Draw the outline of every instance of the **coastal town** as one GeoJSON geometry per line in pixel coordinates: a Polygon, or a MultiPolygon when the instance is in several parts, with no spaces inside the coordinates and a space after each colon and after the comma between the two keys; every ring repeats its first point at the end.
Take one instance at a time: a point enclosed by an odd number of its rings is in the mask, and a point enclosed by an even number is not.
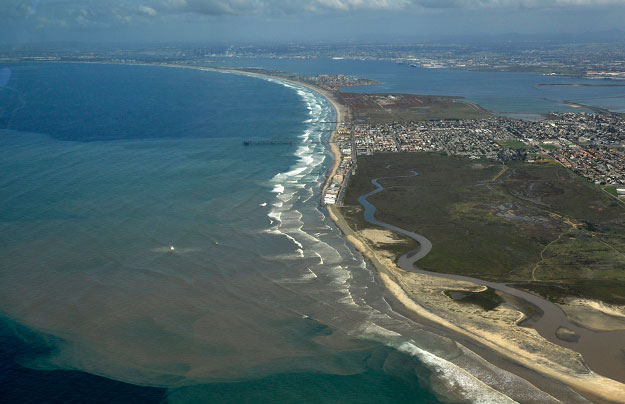
{"type": "Polygon", "coordinates": [[[342,88],[349,87],[363,86],[381,84],[375,81],[350,75],[338,74],[320,74],[315,76],[299,76],[296,78],[300,81],[311,84],[330,91],[337,91],[342,88]]]}
{"type": "Polygon", "coordinates": [[[332,205],[341,204],[342,198],[350,176],[355,173],[356,167],[356,159],[357,155],[355,152],[352,131],[349,126],[341,124],[336,131],[334,141],[340,154],[340,159],[335,174],[330,179],[329,184],[324,193],[323,202],[327,205],[332,205]]]}
{"type": "Polygon", "coordinates": [[[550,160],[561,164],[594,184],[602,186],[614,196],[625,199],[625,119],[622,115],[605,113],[562,113],[548,115],[546,119],[535,121],[496,117],[482,119],[418,121],[379,123],[346,123],[338,128],[335,141],[341,153],[339,168],[324,196],[324,204],[340,204],[342,192],[348,181],[350,175],[356,173],[358,156],[379,153],[408,152],[432,152],[455,156],[465,156],[471,159],[491,159],[506,163],[514,161],[534,162],[550,160]]]}

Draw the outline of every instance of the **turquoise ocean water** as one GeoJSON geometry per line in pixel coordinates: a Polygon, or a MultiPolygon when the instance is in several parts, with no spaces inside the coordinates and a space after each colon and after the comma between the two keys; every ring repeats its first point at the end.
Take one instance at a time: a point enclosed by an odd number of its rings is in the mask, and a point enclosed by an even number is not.
{"type": "Polygon", "coordinates": [[[10,79],[0,91],[0,334],[0,394],[6,402],[155,403],[435,403],[452,398],[459,403],[548,402],[549,397],[529,383],[486,362],[472,351],[429,327],[412,322],[392,310],[372,270],[344,240],[319,205],[320,188],[331,160],[324,143],[334,124],[334,112],[326,100],[306,89],[287,84],[230,74],[161,67],[69,64],[10,64],[10,79]],[[244,146],[242,140],[274,140],[283,144],[244,146]]]}

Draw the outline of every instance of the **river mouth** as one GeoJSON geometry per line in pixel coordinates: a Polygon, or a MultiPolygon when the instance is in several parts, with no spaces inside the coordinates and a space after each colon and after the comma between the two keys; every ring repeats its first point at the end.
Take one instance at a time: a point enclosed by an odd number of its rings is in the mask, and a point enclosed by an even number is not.
{"type": "Polygon", "coordinates": [[[401,234],[410,238],[419,243],[419,247],[400,256],[397,261],[398,266],[405,271],[447,279],[467,282],[487,287],[497,291],[508,301],[520,300],[523,304],[515,307],[526,315],[518,325],[535,329],[542,337],[555,344],[572,350],[581,354],[585,362],[593,371],[617,381],[625,383],[625,361],[623,357],[623,341],[625,341],[625,331],[594,331],[580,326],[569,321],[562,309],[550,301],[539,296],[513,287],[506,283],[492,282],[476,278],[460,275],[435,272],[419,269],[416,265],[417,261],[425,257],[432,249],[432,243],[424,236],[419,234],[379,220],[375,218],[376,207],[366,199],[387,189],[379,181],[383,179],[404,178],[419,175],[414,170],[411,175],[375,178],[370,181],[377,189],[359,197],[358,202],[364,207],[364,217],[367,222],[401,234]]]}

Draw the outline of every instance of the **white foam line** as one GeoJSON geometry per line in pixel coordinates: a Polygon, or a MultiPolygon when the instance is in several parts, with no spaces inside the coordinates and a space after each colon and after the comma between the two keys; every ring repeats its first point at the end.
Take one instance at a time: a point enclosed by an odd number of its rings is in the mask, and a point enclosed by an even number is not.
{"type": "Polygon", "coordinates": [[[272,211],[268,213],[268,217],[279,223],[281,223],[281,212],[272,210],[272,211]]]}
{"type": "Polygon", "coordinates": [[[416,357],[423,363],[435,371],[438,377],[445,382],[446,386],[449,391],[455,391],[460,390],[463,397],[474,403],[485,404],[499,404],[508,403],[513,404],[517,402],[490,387],[473,376],[463,369],[456,365],[427,351],[418,348],[415,344],[408,342],[404,342],[398,348],[398,350],[416,357]]]}
{"type": "Polygon", "coordinates": [[[318,278],[317,274],[312,270],[309,268],[306,269],[309,271],[309,275],[307,276],[312,276],[312,278],[318,278]]]}
{"type": "Polygon", "coordinates": [[[434,376],[444,384],[447,391],[455,392],[471,403],[480,404],[516,404],[516,401],[494,389],[478,379],[462,368],[444,359],[418,347],[414,341],[405,341],[402,335],[372,322],[367,322],[361,326],[357,333],[369,339],[375,340],[416,358],[434,372],[434,376]]]}
{"type": "Polygon", "coordinates": [[[312,252],[316,255],[317,255],[320,261],[318,265],[323,265],[324,263],[323,257],[317,252],[315,251],[312,252]]]}
{"type": "Polygon", "coordinates": [[[294,238],[288,234],[285,234],[285,236],[295,244],[298,248],[298,250],[301,250],[303,255],[303,245],[294,238]]]}

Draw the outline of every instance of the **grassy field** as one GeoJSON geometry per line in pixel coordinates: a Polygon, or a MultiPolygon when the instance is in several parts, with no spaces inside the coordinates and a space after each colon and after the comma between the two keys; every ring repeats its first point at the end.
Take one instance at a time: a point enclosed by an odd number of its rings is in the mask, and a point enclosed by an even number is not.
{"type": "Polygon", "coordinates": [[[518,140],[508,140],[504,142],[505,146],[506,146],[511,149],[516,150],[526,149],[527,147],[528,146],[524,143],[518,140]]]}
{"type": "Polygon", "coordinates": [[[415,177],[381,180],[382,185],[393,187],[370,198],[377,208],[376,218],[417,232],[429,238],[433,244],[432,252],[417,264],[422,268],[433,271],[462,274],[492,280],[517,282],[544,295],[556,296],[581,295],[616,302],[625,297],[625,209],[595,186],[558,165],[517,163],[504,168],[499,162],[481,160],[477,161],[429,153],[397,153],[359,156],[357,173],[352,179],[346,193],[344,212],[347,220],[356,228],[367,226],[356,198],[374,188],[370,182],[371,178],[404,175],[414,169],[420,174],[415,177]],[[492,180],[505,169],[502,175],[492,180]]]}
{"type": "Polygon", "coordinates": [[[479,106],[454,97],[434,96],[424,96],[408,94],[371,94],[338,92],[336,95],[340,102],[349,106],[356,122],[366,122],[371,124],[412,121],[452,119],[477,119],[491,116],[488,112],[479,106]]]}
{"type": "Polygon", "coordinates": [[[545,149],[546,150],[555,150],[558,148],[554,145],[550,144],[541,144],[541,147],[545,149]]]}
{"type": "Polygon", "coordinates": [[[615,186],[607,186],[603,189],[609,193],[615,196],[618,196],[617,189],[615,186]]]}

